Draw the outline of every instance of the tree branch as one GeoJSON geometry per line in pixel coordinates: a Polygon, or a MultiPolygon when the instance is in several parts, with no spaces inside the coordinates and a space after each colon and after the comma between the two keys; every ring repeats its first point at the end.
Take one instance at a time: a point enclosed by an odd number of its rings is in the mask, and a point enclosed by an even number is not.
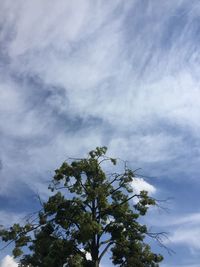
{"type": "Polygon", "coordinates": [[[112,239],[108,239],[108,240],[103,241],[99,243],[99,246],[105,245],[106,244],[112,241],[110,240],[112,239]]]}
{"type": "Polygon", "coordinates": [[[139,197],[138,198],[142,196],[139,194],[135,194],[130,197],[126,199],[120,203],[112,207],[112,209],[113,209],[121,205],[122,205],[135,197],[139,197]]]}
{"type": "Polygon", "coordinates": [[[109,183],[108,183],[107,187],[108,187],[116,181],[118,181],[119,177],[121,178],[124,174],[115,174],[115,178],[109,183]]]}
{"type": "Polygon", "coordinates": [[[166,232],[159,232],[157,233],[147,232],[146,235],[152,238],[158,242],[159,246],[167,250],[168,254],[170,255],[175,253],[174,250],[173,250],[168,247],[164,245],[163,241],[164,237],[166,239],[168,239],[168,235],[167,237],[168,233],[166,232]]]}
{"type": "Polygon", "coordinates": [[[102,258],[109,248],[114,242],[112,240],[111,242],[107,244],[107,245],[102,252],[99,257],[99,262],[100,262],[102,258]]]}
{"type": "Polygon", "coordinates": [[[119,190],[119,189],[123,187],[123,185],[127,182],[123,182],[119,187],[115,189],[110,192],[111,195],[115,192],[119,190]]]}

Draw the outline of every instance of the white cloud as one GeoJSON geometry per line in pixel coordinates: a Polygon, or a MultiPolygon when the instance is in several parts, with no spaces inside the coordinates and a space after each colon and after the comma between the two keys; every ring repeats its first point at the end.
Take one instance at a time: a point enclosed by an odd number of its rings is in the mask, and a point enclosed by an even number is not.
{"type": "Polygon", "coordinates": [[[17,267],[18,265],[11,256],[7,255],[1,262],[0,267],[17,267]]]}
{"type": "MultiPolygon", "coordinates": [[[[191,72],[185,71],[183,67],[177,72],[171,74],[171,69],[178,64],[179,58],[176,48],[177,44],[173,45],[169,58],[163,57],[159,48],[155,53],[155,57],[159,57],[160,68],[158,70],[156,62],[150,63],[154,65],[148,72],[142,83],[135,78],[138,74],[131,59],[141,54],[140,62],[145,61],[151,50],[145,47],[142,39],[145,33],[151,42],[149,29],[150,25],[144,23],[143,34],[139,35],[138,32],[133,32],[133,43],[138,49],[131,50],[132,56],[127,58],[123,50],[125,46],[123,22],[127,15],[126,10],[120,15],[114,16],[119,1],[111,5],[103,4],[95,5],[88,1],[76,1],[70,4],[63,0],[58,4],[47,1],[30,3],[19,1],[18,6],[19,15],[15,19],[16,35],[10,44],[11,48],[10,56],[17,65],[13,65],[24,71],[38,74],[48,83],[62,84],[69,94],[71,112],[89,115],[93,114],[101,117],[116,125],[120,119],[120,124],[138,123],[141,119],[146,121],[153,118],[157,113],[164,117],[169,116],[176,120],[183,120],[188,113],[187,108],[192,111],[191,103],[198,95],[197,84],[191,72]],[[27,59],[25,64],[19,54],[27,59]],[[109,26],[103,25],[109,20],[109,26]],[[74,49],[75,43],[79,49],[74,49]],[[167,70],[165,64],[169,65],[167,70]],[[39,55],[35,54],[38,50],[39,55]],[[44,15],[48,12],[48,16],[44,15]],[[188,95],[190,98],[188,103],[188,95]]],[[[169,11],[178,8],[178,4],[158,5],[164,19],[157,27],[154,34],[162,33],[166,26],[164,22],[169,18],[165,8],[169,11]]],[[[153,16],[152,9],[146,9],[147,15],[153,16]]],[[[12,5],[10,5],[10,12],[18,8],[12,5]]],[[[133,25],[137,18],[133,16],[133,25]]],[[[199,67],[193,62],[196,68],[199,67]]],[[[197,101],[194,107],[198,106],[197,101]]]]}
{"type": "MultiPolygon", "coordinates": [[[[2,171],[3,176],[10,172],[8,180],[16,179],[15,171],[17,166],[23,172],[17,179],[31,183],[33,172],[41,174],[50,172],[58,162],[64,158],[65,154],[72,155],[84,152],[98,145],[107,145],[113,155],[132,160],[140,167],[144,164],[157,164],[182,158],[188,145],[182,134],[182,129],[187,129],[196,139],[200,128],[199,111],[200,83],[199,76],[198,45],[189,35],[195,31],[192,27],[195,17],[200,13],[194,6],[188,7],[186,1],[169,1],[165,3],[158,1],[145,5],[141,13],[140,1],[112,2],[98,1],[98,2],[77,0],[70,3],[63,0],[58,3],[46,0],[42,2],[38,0],[30,3],[20,0],[15,3],[9,0],[1,4],[1,17],[3,27],[1,40],[6,43],[5,50],[10,62],[2,72],[4,79],[0,89],[1,111],[2,155],[4,167],[2,171]],[[173,18],[179,19],[177,12],[182,6],[186,9],[185,13],[181,15],[186,22],[174,33],[167,32],[171,29],[170,23],[173,18]],[[40,77],[42,84],[37,91],[30,82],[24,82],[23,78],[36,77],[40,77]],[[69,130],[68,118],[82,118],[82,125],[69,130]],[[19,148],[14,144],[15,139],[31,141],[23,147],[23,155],[19,154],[19,148]],[[162,123],[180,129],[179,133],[175,134],[164,128],[162,123]],[[35,95],[46,95],[40,104],[31,102],[35,95]],[[100,123],[96,126],[87,127],[87,122],[92,118],[100,123]],[[55,123],[62,117],[61,128],[55,123]],[[58,88],[66,93],[60,94],[58,88]],[[9,32],[11,36],[7,36],[5,32],[9,32]],[[63,130],[65,123],[67,130],[63,130]]],[[[198,164],[198,157],[193,157],[193,167],[198,164]]]]}
{"type": "Polygon", "coordinates": [[[133,183],[132,181],[132,185],[134,192],[138,193],[136,194],[140,193],[143,190],[148,191],[148,192],[150,195],[155,194],[156,190],[156,188],[154,186],[147,182],[142,178],[134,178],[133,183]]]}
{"type": "MultiPolygon", "coordinates": [[[[66,90],[70,100],[67,112],[84,116],[99,116],[115,126],[119,125],[131,127],[133,122],[136,126],[154,121],[156,117],[165,118],[177,123],[199,128],[199,121],[196,112],[199,106],[197,100],[199,95],[198,82],[194,78],[193,73],[182,65],[176,72],[172,72],[173,67],[178,67],[180,55],[188,50],[186,46],[179,51],[178,43],[174,43],[168,57],[163,57],[159,48],[155,49],[154,60],[150,61],[150,65],[142,83],[137,77],[139,72],[135,66],[140,60],[139,65],[144,65],[151,52],[152,41],[150,26],[145,19],[141,36],[135,29],[133,33],[131,56],[127,57],[124,49],[129,48],[125,42],[126,33],[123,27],[128,26],[123,24],[128,12],[125,6],[121,15],[115,16],[116,9],[119,4],[118,0],[112,4],[104,4],[100,1],[97,5],[90,2],[78,0],[72,3],[61,2],[55,3],[35,1],[30,4],[20,0],[18,4],[9,6],[9,0],[6,6],[11,12],[18,10],[15,20],[16,33],[10,45],[9,55],[12,59],[12,66],[23,73],[34,73],[39,75],[49,84],[58,84],[63,86],[66,90]],[[144,35],[149,42],[143,42],[144,35]],[[104,24],[109,21],[108,25],[104,24]],[[156,57],[159,63],[157,64],[156,57]]],[[[169,4],[155,5],[159,10],[163,20],[153,29],[153,36],[158,35],[157,40],[166,27],[166,22],[169,18],[169,12],[177,9],[180,4],[175,4],[171,0],[169,4]]],[[[151,4],[145,11],[150,18],[156,15],[156,20],[160,20],[159,14],[151,4]]],[[[137,22],[138,16],[133,17],[133,25],[137,22]]],[[[197,71],[198,65],[193,61],[193,66],[197,71]]],[[[138,9],[132,10],[134,14],[138,9]]],[[[64,109],[62,104],[59,109],[64,109]]],[[[131,3],[132,7],[136,1],[131,3]]]]}
{"type": "Polygon", "coordinates": [[[124,155],[132,161],[130,162],[137,162],[141,163],[143,162],[152,163],[166,161],[174,158],[176,154],[174,153],[179,146],[179,152],[184,147],[180,147],[183,143],[180,137],[172,136],[168,134],[160,133],[153,134],[151,133],[144,135],[135,134],[127,139],[128,138],[122,137],[118,138],[114,138],[111,140],[109,148],[111,149],[112,153],[121,157],[124,158],[124,155]]]}
{"type": "MultiPolygon", "coordinates": [[[[42,3],[39,1],[34,1],[34,3],[27,3],[23,1],[19,1],[12,9],[15,10],[17,28],[15,40],[11,43],[10,48],[10,52],[12,56],[16,56],[24,53],[31,48],[38,49],[45,48],[51,43],[56,43],[58,48],[66,48],[67,42],[79,38],[82,28],[83,24],[87,23],[88,14],[90,11],[89,1],[78,0],[78,1],[71,3],[72,2],[60,1],[58,5],[52,1],[43,1],[42,3]],[[28,30],[33,26],[31,25],[36,25],[32,29],[32,33],[28,30]],[[20,6],[21,10],[17,10],[20,6]],[[38,23],[42,20],[42,24],[38,23]],[[65,42],[65,46],[63,46],[65,42]]],[[[12,4],[10,0],[7,5],[12,4]]]]}

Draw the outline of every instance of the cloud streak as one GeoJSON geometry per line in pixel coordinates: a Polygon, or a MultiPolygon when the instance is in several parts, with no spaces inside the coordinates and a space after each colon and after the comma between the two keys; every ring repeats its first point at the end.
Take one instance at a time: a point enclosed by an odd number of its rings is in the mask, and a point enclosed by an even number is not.
{"type": "Polygon", "coordinates": [[[181,216],[176,218],[172,218],[168,224],[169,227],[171,227],[172,231],[169,238],[168,243],[171,244],[180,244],[186,246],[191,250],[195,250],[199,251],[200,249],[199,241],[198,237],[200,233],[200,226],[199,228],[200,220],[200,213],[196,213],[192,214],[186,214],[185,216],[181,216]]]}

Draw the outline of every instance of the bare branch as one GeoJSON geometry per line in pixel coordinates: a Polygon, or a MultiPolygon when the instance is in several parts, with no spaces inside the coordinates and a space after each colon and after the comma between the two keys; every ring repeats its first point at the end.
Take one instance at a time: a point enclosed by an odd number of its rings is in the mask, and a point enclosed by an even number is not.
{"type": "Polygon", "coordinates": [[[111,195],[117,191],[121,188],[123,187],[123,185],[127,182],[123,182],[120,186],[110,192],[111,195]]]}
{"type": "Polygon", "coordinates": [[[135,194],[130,197],[126,199],[120,203],[112,207],[112,209],[116,209],[115,208],[122,205],[135,197],[141,198],[140,197],[142,196],[139,194],[135,194]]]}
{"type": "Polygon", "coordinates": [[[165,249],[165,251],[166,249],[169,255],[174,254],[175,254],[175,251],[165,245],[163,240],[166,239],[168,239],[168,233],[163,231],[164,232],[159,232],[155,233],[153,232],[149,232],[145,233],[148,234],[146,235],[152,238],[158,242],[159,246],[165,249]]]}
{"type": "Polygon", "coordinates": [[[106,244],[112,241],[110,240],[112,239],[108,239],[108,240],[103,241],[99,243],[99,246],[105,245],[106,244]]]}

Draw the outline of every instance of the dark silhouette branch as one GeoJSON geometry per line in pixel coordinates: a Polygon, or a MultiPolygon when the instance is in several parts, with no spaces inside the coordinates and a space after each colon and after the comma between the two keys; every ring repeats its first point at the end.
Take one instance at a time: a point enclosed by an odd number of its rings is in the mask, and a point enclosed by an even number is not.
{"type": "Polygon", "coordinates": [[[112,240],[111,242],[107,244],[107,245],[103,250],[99,257],[99,262],[100,262],[102,258],[109,248],[114,242],[112,240]]]}

